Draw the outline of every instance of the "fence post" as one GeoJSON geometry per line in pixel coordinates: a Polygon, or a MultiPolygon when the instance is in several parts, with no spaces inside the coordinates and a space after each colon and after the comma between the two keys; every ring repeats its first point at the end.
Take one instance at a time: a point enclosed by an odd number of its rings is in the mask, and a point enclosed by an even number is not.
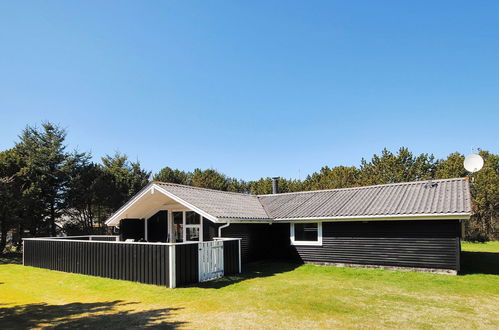
{"type": "Polygon", "coordinates": [[[203,280],[202,276],[200,276],[204,273],[203,270],[203,265],[202,261],[203,259],[202,252],[204,252],[202,248],[202,243],[200,242],[201,243],[197,243],[198,257],[198,282],[202,282],[203,280]]]}
{"type": "Polygon", "coordinates": [[[238,249],[239,259],[238,257],[239,263],[239,273],[241,273],[241,239],[238,239],[238,249]]]}
{"type": "Polygon", "coordinates": [[[176,286],[176,271],[175,248],[175,244],[174,246],[173,244],[169,246],[169,287],[171,288],[175,288],[176,286]]]}

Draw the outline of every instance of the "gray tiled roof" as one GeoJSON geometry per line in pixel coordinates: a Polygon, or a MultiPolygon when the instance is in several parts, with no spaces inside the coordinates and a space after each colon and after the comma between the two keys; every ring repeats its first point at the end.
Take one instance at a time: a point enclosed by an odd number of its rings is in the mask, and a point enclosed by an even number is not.
{"type": "Polygon", "coordinates": [[[342,219],[429,216],[471,216],[471,205],[469,183],[465,177],[456,179],[434,180],[431,185],[426,181],[422,181],[340,189],[287,193],[268,195],[255,195],[227,192],[168,183],[153,182],[146,187],[107,220],[107,224],[117,220],[126,210],[134,204],[144,191],[153,187],[157,187],[172,198],[197,211],[211,217],[213,221],[238,220],[248,220],[261,221],[314,219],[318,218],[329,219],[342,219]]]}
{"type": "Polygon", "coordinates": [[[155,182],[155,184],[188,203],[213,216],[220,219],[259,220],[316,218],[349,218],[366,217],[436,215],[470,214],[471,210],[469,183],[465,177],[455,179],[433,180],[431,185],[426,181],[422,181],[330,190],[312,191],[266,195],[255,195],[227,192],[168,183],[155,182]]]}
{"type": "Polygon", "coordinates": [[[157,185],[192,205],[217,218],[226,219],[268,220],[270,219],[256,195],[228,192],[169,183],[153,182],[157,185]]]}
{"type": "Polygon", "coordinates": [[[427,181],[422,181],[340,189],[266,195],[259,196],[260,201],[271,218],[278,219],[323,218],[329,217],[333,218],[399,216],[436,215],[470,214],[471,210],[469,183],[466,178],[458,178],[454,179],[434,180],[430,186],[427,181]]]}

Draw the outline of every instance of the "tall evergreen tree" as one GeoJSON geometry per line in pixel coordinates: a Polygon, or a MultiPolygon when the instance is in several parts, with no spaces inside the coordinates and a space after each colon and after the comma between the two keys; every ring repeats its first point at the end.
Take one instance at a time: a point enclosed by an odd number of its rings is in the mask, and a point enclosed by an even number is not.
{"type": "Polygon", "coordinates": [[[472,176],[471,188],[473,203],[473,214],[471,220],[465,223],[466,227],[466,237],[471,240],[482,241],[495,240],[499,239],[499,156],[486,151],[481,150],[479,153],[484,160],[484,164],[483,168],[472,176]]]}
{"type": "Polygon", "coordinates": [[[21,134],[20,141],[16,146],[16,150],[23,161],[23,166],[19,172],[19,176],[22,180],[24,198],[28,201],[25,215],[30,218],[30,232],[35,235],[42,231],[52,236],[56,235],[57,228],[56,222],[65,209],[64,205],[66,189],[69,181],[69,172],[73,162],[71,154],[67,152],[65,142],[66,134],[65,130],[51,123],[44,123],[41,128],[28,126],[21,134]]]}
{"type": "Polygon", "coordinates": [[[228,178],[224,175],[213,169],[202,170],[197,168],[194,171],[192,175],[192,186],[213,189],[226,191],[228,190],[229,182],[228,178]]]}
{"type": "Polygon", "coordinates": [[[360,169],[360,184],[365,185],[384,184],[391,183],[406,182],[425,179],[429,179],[433,177],[435,170],[435,160],[433,155],[423,154],[416,157],[405,147],[401,147],[396,155],[385,148],[382,151],[380,156],[375,154],[369,162],[362,158],[360,169]]]}
{"type": "Polygon", "coordinates": [[[321,168],[319,173],[314,173],[308,176],[304,182],[304,186],[306,190],[312,190],[331,189],[353,187],[359,185],[359,180],[360,172],[357,168],[353,166],[349,167],[343,166],[337,166],[332,168],[332,169],[327,166],[321,168]]]}
{"type": "Polygon", "coordinates": [[[72,234],[89,234],[94,233],[95,224],[102,224],[102,220],[101,215],[107,216],[110,212],[104,203],[108,200],[106,194],[108,190],[106,179],[101,166],[90,161],[90,154],[85,157],[81,157],[78,163],[71,172],[71,178],[66,198],[67,212],[69,220],[64,225],[66,231],[71,231],[72,234]]]}
{"type": "Polygon", "coordinates": [[[4,250],[6,245],[7,233],[9,230],[19,226],[21,219],[23,203],[22,205],[20,179],[16,176],[20,168],[20,159],[13,149],[0,152],[0,255],[4,250]]]}
{"type": "Polygon", "coordinates": [[[261,178],[258,180],[251,181],[247,183],[249,192],[252,194],[268,194],[272,193],[272,179],[269,177],[265,178],[261,178]]]}
{"type": "Polygon", "coordinates": [[[463,164],[464,162],[465,156],[461,154],[456,152],[456,153],[449,154],[445,160],[439,160],[436,165],[435,178],[440,179],[463,177],[467,176],[468,172],[465,169],[463,164]]]}
{"type": "Polygon", "coordinates": [[[153,179],[155,181],[174,183],[186,185],[192,185],[192,173],[183,171],[177,169],[173,170],[173,169],[169,167],[165,167],[156,174],[153,179]]]}
{"type": "Polygon", "coordinates": [[[139,162],[130,162],[127,156],[116,152],[114,156],[110,156],[108,155],[102,158],[102,168],[105,179],[108,183],[107,187],[104,187],[106,192],[107,197],[105,202],[109,207],[113,211],[117,210],[121,205],[134,195],[141,189],[148,184],[151,172],[142,169],[139,162]]]}

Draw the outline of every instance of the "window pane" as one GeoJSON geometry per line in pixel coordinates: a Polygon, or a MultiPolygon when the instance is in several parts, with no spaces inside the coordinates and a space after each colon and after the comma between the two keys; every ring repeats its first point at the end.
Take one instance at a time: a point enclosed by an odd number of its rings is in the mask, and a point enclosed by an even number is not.
{"type": "Polygon", "coordinates": [[[200,232],[199,227],[190,227],[186,228],[186,241],[199,241],[200,236],[199,235],[200,232]]]}
{"type": "Polygon", "coordinates": [[[181,224],[175,224],[173,225],[174,229],[174,232],[175,242],[183,242],[183,225],[181,224]]]}
{"type": "Polygon", "coordinates": [[[172,213],[173,217],[173,222],[174,224],[178,224],[182,225],[183,223],[183,216],[182,212],[174,212],[172,213]]]}
{"type": "Polygon", "coordinates": [[[299,223],[301,224],[296,224],[294,225],[295,231],[295,241],[318,241],[318,224],[316,223],[299,223]]]}
{"type": "Polygon", "coordinates": [[[200,224],[200,215],[192,211],[187,211],[186,214],[186,224],[200,224]]]}

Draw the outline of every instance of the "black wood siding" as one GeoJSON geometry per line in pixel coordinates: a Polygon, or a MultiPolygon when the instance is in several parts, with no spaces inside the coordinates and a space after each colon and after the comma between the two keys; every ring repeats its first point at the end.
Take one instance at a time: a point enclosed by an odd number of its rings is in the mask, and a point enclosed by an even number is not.
{"type": "Polygon", "coordinates": [[[459,270],[460,242],[460,225],[458,220],[416,220],[414,221],[381,221],[359,222],[323,222],[323,246],[294,246],[290,244],[290,225],[281,223],[267,224],[233,224],[222,230],[223,237],[237,237],[242,238],[242,263],[267,258],[297,260],[303,262],[346,263],[353,264],[378,265],[446,269],[459,270]]]}
{"type": "Polygon", "coordinates": [[[270,233],[270,224],[246,224],[234,223],[227,227],[222,229],[222,236],[229,238],[241,238],[241,254],[242,262],[245,263],[262,259],[269,255],[269,245],[271,240],[270,233]]]}
{"type": "Polygon", "coordinates": [[[24,265],[67,272],[125,280],[165,286],[169,286],[169,247],[165,245],[116,243],[92,242],[85,242],[66,240],[24,240],[24,265]]]}
{"type": "Polygon", "coordinates": [[[302,262],[319,262],[414,267],[459,270],[459,257],[460,251],[459,224],[457,220],[434,221],[426,220],[418,221],[384,221],[362,222],[323,222],[323,246],[291,246],[291,255],[297,255],[302,262]]]}
{"type": "Polygon", "coordinates": [[[168,212],[163,210],[158,212],[147,220],[148,234],[148,242],[167,242],[168,234],[168,212]]]}
{"type": "Polygon", "coordinates": [[[239,240],[232,240],[223,242],[224,248],[224,275],[233,275],[239,273],[239,240]]]}
{"type": "Polygon", "coordinates": [[[144,239],[145,235],[145,228],[144,219],[134,219],[130,218],[128,219],[122,219],[120,222],[120,241],[124,241],[127,239],[133,239],[137,241],[144,239]]]}
{"type": "Polygon", "coordinates": [[[212,241],[214,237],[218,237],[218,229],[222,224],[215,223],[210,220],[203,217],[202,219],[203,223],[203,241],[212,241]]]}
{"type": "Polygon", "coordinates": [[[198,248],[198,243],[194,243],[192,244],[183,244],[175,246],[176,280],[176,285],[178,286],[195,283],[199,282],[199,270],[198,257],[199,253],[198,248]]]}

